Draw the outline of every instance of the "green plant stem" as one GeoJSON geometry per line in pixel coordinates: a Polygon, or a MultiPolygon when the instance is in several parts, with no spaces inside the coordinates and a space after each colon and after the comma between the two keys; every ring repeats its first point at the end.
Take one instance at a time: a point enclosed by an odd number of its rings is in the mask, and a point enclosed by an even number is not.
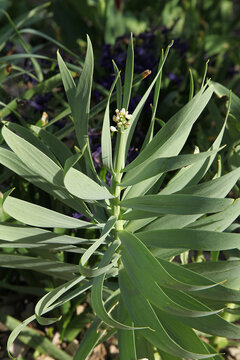
{"type": "Polygon", "coordinates": [[[115,226],[116,234],[116,239],[117,237],[117,231],[122,230],[123,228],[123,222],[120,218],[119,220],[120,212],[120,208],[119,203],[121,191],[121,187],[119,185],[121,181],[123,173],[121,172],[124,167],[125,161],[125,138],[124,133],[120,133],[119,147],[118,147],[117,151],[118,151],[116,159],[116,165],[113,177],[113,193],[115,197],[113,201],[112,212],[113,215],[118,219],[115,226]]]}

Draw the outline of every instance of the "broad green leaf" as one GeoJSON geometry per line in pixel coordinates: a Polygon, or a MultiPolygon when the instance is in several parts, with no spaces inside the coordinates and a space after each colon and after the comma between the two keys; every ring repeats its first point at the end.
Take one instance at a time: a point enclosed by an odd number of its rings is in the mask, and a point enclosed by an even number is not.
{"type": "Polygon", "coordinates": [[[217,313],[222,310],[213,311],[209,308],[204,305],[200,302],[195,300],[194,298],[175,289],[173,291],[176,296],[172,296],[170,291],[170,296],[159,286],[148,271],[143,272],[138,270],[138,266],[133,263],[126,252],[123,252],[124,259],[123,262],[127,265],[126,269],[129,276],[132,282],[149,302],[157,307],[162,310],[174,315],[192,317],[198,317],[207,316],[213,313],[217,313]]]}
{"type": "MultiPolygon", "coordinates": [[[[182,168],[169,182],[166,186],[161,192],[163,194],[169,194],[178,191],[187,186],[190,186],[198,183],[205,174],[210,167],[215,158],[215,154],[210,156],[207,160],[193,164],[191,167],[186,168],[182,168]]],[[[214,150],[218,151],[221,143],[227,122],[230,108],[228,106],[228,111],[227,111],[223,125],[216,139],[208,151],[214,150]]]]}
{"type": "Polygon", "coordinates": [[[173,116],[160,131],[156,134],[152,140],[144,149],[135,160],[126,167],[126,171],[132,169],[137,166],[142,164],[146,161],[153,160],[159,157],[170,156],[177,155],[184,145],[187,138],[194,123],[197,119],[207,104],[211,97],[213,92],[213,88],[211,87],[205,91],[205,88],[200,91],[195,97],[173,116]]]}
{"type": "Polygon", "coordinates": [[[82,201],[78,199],[73,197],[67,190],[63,188],[59,188],[59,186],[51,184],[40,176],[37,175],[34,171],[29,168],[19,159],[15,153],[11,151],[4,148],[0,147],[0,163],[7,167],[31,183],[60,200],[63,203],[79,212],[87,217],[91,218],[92,215],[86,205],[82,201]]]}
{"type": "Polygon", "coordinates": [[[146,355],[148,360],[155,360],[153,347],[147,340],[147,339],[138,332],[136,332],[135,335],[135,339],[137,355],[137,359],[143,359],[146,355]]]}
{"type": "MultiPolygon", "coordinates": [[[[94,313],[102,320],[107,324],[112,327],[116,327],[117,329],[128,330],[134,330],[136,327],[126,325],[114,319],[106,310],[103,301],[103,285],[105,277],[105,273],[93,279],[93,285],[91,293],[91,302],[94,313]]],[[[120,242],[116,240],[112,244],[105,253],[100,263],[101,268],[108,265],[120,244],[120,242]]]]}
{"type": "Polygon", "coordinates": [[[225,210],[216,214],[205,217],[202,218],[186,226],[189,228],[194,229],[213,231],[223,231],[229,227],[240,214],[240,202],[238,198],[237,200],[235,200],[231,206],[230,206],[225,210]]]}
{"type": "Polygon", "coordinates": [[[61,228],[79,228],[83,227],[88,228],[94,225],[88,222],[70,217],[49,209],[15,198],[8,196],[4,202],[3,207],[4,211],[11,216],[19,221],[28,225],[50,228],[56,227],[61,228]]]}
{"type": "Polygon", "coordinates": [[[219,250],[226,250],[240,247],[240,235],[228,233],[194,229],[183,229],[155,230],[150,231],[142,232],[137,233],[138,238],[147,246],[160,248],[164,248],[168,249],[175,248],[198,250],[214,251],[219,250]]]}
{"type": "Polygon", "coordinates": [[[39,175],[51,183],[62,187],[62,172],[60,167],[50,158],[37,148],[27,141],[14,133],[4,126],[2,132],[4,138],[7,143],[11,149],[15,152],[22,162],[26,164],[34,173],[39,175]]]}
{"type": "Polygon", "coordinates": [[[133,266],[138,267],[139,274],[144,273],[148,270],[148,273],[152,274],[152,279],[159,284],[159,285],[181,290],[199,290],[218,285],[206,278],[190,271],[186,271],[186,269],[176,265],[160,259],[157,260],[151,253],[147,247],[135,236],[126,231],[122,231],[118,233],[120,239],[128,256],[126,256],[124,251],[122,255],[122,260],[127,272],[131,273],[131,270],[127,271],[133,266]]]}
{"type": "Polygon", "coordinates": [[[39,136],[49,148],[51,151],[59,161],[63,167],[68,157],[72,156],[72,152],[70,150],[65,144],[65,143],[59,140],[56,136],[45,130],[36,126],[31,126],[31,127],[35,133],[36,132],[39,136]]]}
{"type": "Polygon", "coordinates": [[[212,280],[218,282],[223,280],[224,278],[226,281],[225,287],[229,287],[229,283],[236,278],[240,279],[240,261],[238,260],[233,260],[229,261],[225,260],[225,261],[210,262],[198,263],[190,263],[184,266],[189,269],[190,269],[195,272],[202,274],[202,275],[207,277],[212,280]]]}
{"type": "Polygon", "coordinates": [[[78,266],[70,264],[54,261],[27,256],[2,253],[0,256],[0,266],[5,268],[32,270],[52,276],[60,279],[69,280],[73,279],[73,274],[78,272],[78,266]]]}
{"type": "Polygon", "coordinates": [[[147,179],[165,172],[171,171],[194,164],[195,162],[202,161],[213,155],[216,151],[209,151],[197,154],[180,155],[169,157],[159,158],[152,161],[144,167],[144,172],[142,164],[127,172],[127,173],[124,177],[121,186],[126,186],[133,185],[147,179]]]}
{"type": "MultiPolygon", "coordinates": [[[[205,92],[201,91],[187,104],[172,117],[160,131],[156,134],[152,140],[144,149],[134,161],[128,165],[125,169],[130,169],[139,165],[146,166],[150,159],[153,160],[159,157],[170,156],[175,156],[181,151],[194,123],[204,109],[211,97],[213,90],[209,87],[205,92]]],[[[145,180],[138,184],[126,189],[124,194],[124,198],[129,198],[145,194],[158,180],[160,175],[155,176],[155,177],[145,180]]]]}
{"type": "MultiPolygon", "coordinates": [[[[67,158],[64,165],[64,178],[65,176],[69,170],[71,168],[77,165],[79,165],[78,163],[81,158],[82,158],[83,154],[81,151],[80,153],[76,153],[67,158]]],[[[79,166],[78,167],[79,169],[79,166]]]]}
{"type": "MultiPolygon", "coordinates": [[[[8,129],[13,131],[13,132],[21,137],[29,143],[33,145],[33,146],[37,148],[42,152],[48,157],[52,159],[54,162],[58,163],[57,159],[56,158],[52,152],[49,149],[34,133],[22,126],[14,123],[8,123],[7,127],[8,129]]],[[[37,128],[40,130],[41,129],[36,126],[34,127],[37,128]]]]}
{"type": "MultiPolygon", "coordinates": [[[[125,270],[121,269],[119,276],[120,287],[122,296],[126,307],[133,321],[136,326],[147,326],[150,328],[141,330],[141,334],[151,343],[155,346],[169,353],[177,356],[195,359],[198,359],[210,357],[209,355],[201,354],[197,354],[187,350],[180,345],[177,340],[172,338],[172,334],[168,333],[162,324],[158,319],[154,310],[148,301],[138,290],[131,282],[125,270]]],[[[194,351],[194,345],[192,350],[194,351]]]]}
{"type": "MultiPolygon", "coordinates": [[[[123,330],[119,329],[117,333],[118,341],[118,345],[120,357],[120,360],[137,360],[136,351],[135,338],[135,334],[133,330],[123,330]]],[[[121,297],[120,296],[118,310],[117,315],[118,313],[118,319],[125,323],[127,322],[129,325],[133,325],[123,301],[121,297]]]]}
{"type": "MultiPolygon", "coordinates": [[[[222,211],[228,206],[232,204],[234,200],[230,199],[208,198],[206,197],[189,195],[185,194],[174,194],[172,195],[146,195],[142,197],[127,199],[120,202],[121,206],[124,207],[150,212],[152,217],[152,213],[159,214],[173,214],[186,215],[208,213],[222,211]]],[[[122,217],[125,219],[127,218],[127,214],[122,217]]]]}
{"type": "Polygon", "coordinates": [[[68,191],[75,196],[81,199],[88,200],[95,200],[110,199],[114,197],[111,195],[107,188],[98,184],[86,175],[83,173],[71,167],[65,176],[64,180],[64,184],[68,191]]]}

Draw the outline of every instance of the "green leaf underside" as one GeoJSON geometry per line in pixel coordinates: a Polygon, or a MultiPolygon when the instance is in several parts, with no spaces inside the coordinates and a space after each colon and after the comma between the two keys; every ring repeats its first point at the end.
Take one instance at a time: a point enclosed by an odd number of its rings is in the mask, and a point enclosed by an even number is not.
{"type": "Polygon", "coordinates": [[[66,174],[64,180],[64,184],[69,192],[74,195],[81,199],[88,200],[95,200],[110,199],[114,197],[107,189],[107,188],[98,184],[83,173],[71,167],[66,174]]]}
{"type": "Polygon", "coordinates": [[[4,148],[0,147],[0,163],[7,167],[30,182],[46,192],[57,198],[68,206],[83,214],[88,217],[92,216],[90,212],[84,203],[78,199],[74,199],[72,195],[65,189],[58,186],[50,183],[25,165],[17,156],[16,154],[11,151],[4,148]]]}
{"type": "Polygon", "coordinates": [[[27,256],[7,254],[0,254],[1,266],[2,267],[10,268],[23,269],[33,270],[41,273],[45,273],[57,278],[68,280],[72,279],[74,273],[78,273],[78,266],[60,262],[58,261],[53,261],[46,259],[41,259],[33,257],[27,256]]]}
{"type": "MultiPolygon", "coordinates": [[[[151,217],[153,213],[158,214],[173,214],[186,215],[195,214],[212,213],[222,211],[228,206],[232,204],[233,200],[232,199],[228,199],[210,198],[185,194],[174,194],[172,195],[147,195],[142,197],[127,199],[120,202],[121,206],[144,211],[151,212],[151,217]]],[[[123,219],[127,219],[127,214],[123,215],[123,219]]]]}
{"type": "Polygon", "coordinates": [[[93,224],[67,216],[52,210],[15,198],[8,196],[3,205],[4,211],[11,216],[21,222],[33,226],[50,228],[54,227],[65,228],[79,228],[83,227],[88,228],[94,225],[93,224]]]}
{"type": "Polygon", "coordinates": [[[51,183],[62,187],[62,172],[60,167],[50,158],[37,148],[24,139],[10,131],[7,127],[3,127],[2,134],[5,140],[11,149],[15,152],[22,162],[28,166],[34,173],[39,175],[46,180],[51,183]]]}
{"type": "Polygon", "coordinates": [[[170,229],[168,230],[160,230],[141,232],[137,233],[137,237],[147,246],[163,248],[171,249],[172,248],[177,248],[199,250],[210,250],[208,251],[217,250],[226,250],[240,247],[240,234],[233,234],[210,231],[199,230],[185,229],[170,229]]]}

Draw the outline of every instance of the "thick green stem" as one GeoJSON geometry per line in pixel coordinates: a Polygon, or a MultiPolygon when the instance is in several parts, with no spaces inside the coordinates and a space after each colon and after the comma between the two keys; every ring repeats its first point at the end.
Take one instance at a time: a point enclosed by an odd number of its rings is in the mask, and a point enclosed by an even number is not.
{"type": "Polygon", "coordinates": [[[119,185],[121,181],[123,173],[120,171],[124,168],[125,164],[125,138],[124,133],[120,133],[120,137],[119,146],[117,150],[118,152],[116,158],[116,164],[114,173],[113,184],[113,193],[115,197],[115,198],[112,203],[112,214],[118,219],[115,226],[116,232],[116,237],[117,235],[117,231],[122,230],[123,228],[123,221],[119,219],[120,212],[119,199],[120,201],[121,188],[119,185]]]}

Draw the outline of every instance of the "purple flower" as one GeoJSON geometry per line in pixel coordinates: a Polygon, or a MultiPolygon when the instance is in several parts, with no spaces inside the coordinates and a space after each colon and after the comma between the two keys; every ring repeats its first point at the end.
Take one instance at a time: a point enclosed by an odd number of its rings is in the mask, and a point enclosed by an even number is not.
{"type": "Polygon", "coordinates": [[[28,102],[30,106],[34,108],[35,111],[42,111],[40,112],[47,111],[48,109],[48,103],[52,95],[51,93],[47,93],[42,95],[36,94],[33,98],[33,99],[28,102]]]}
{"type": "Polygon", "coordinates": [[[93,153],[92,151],[92,156],[95,167],[98,168],[101,166],[101,162],[100,158],[101,152],[101,146],[98,146],[96,150],[93,153]]]}
{"type": "Polygon", "coordinates": [[[167,75],[168,77],[171,81],[172,81],[177,85],[178,85],[183,81],[184,77],[182,76],[178,76],[175,74],[171,72],[167,75]]]}
{"type": "Polygon", "coordinates": [[[85,217],[81,214],[77,212],[74,212],[70,214],[73,218],[78,219],[82,219],[88,222],[92,221],[91,220],[90,218],[85,217]]]}

